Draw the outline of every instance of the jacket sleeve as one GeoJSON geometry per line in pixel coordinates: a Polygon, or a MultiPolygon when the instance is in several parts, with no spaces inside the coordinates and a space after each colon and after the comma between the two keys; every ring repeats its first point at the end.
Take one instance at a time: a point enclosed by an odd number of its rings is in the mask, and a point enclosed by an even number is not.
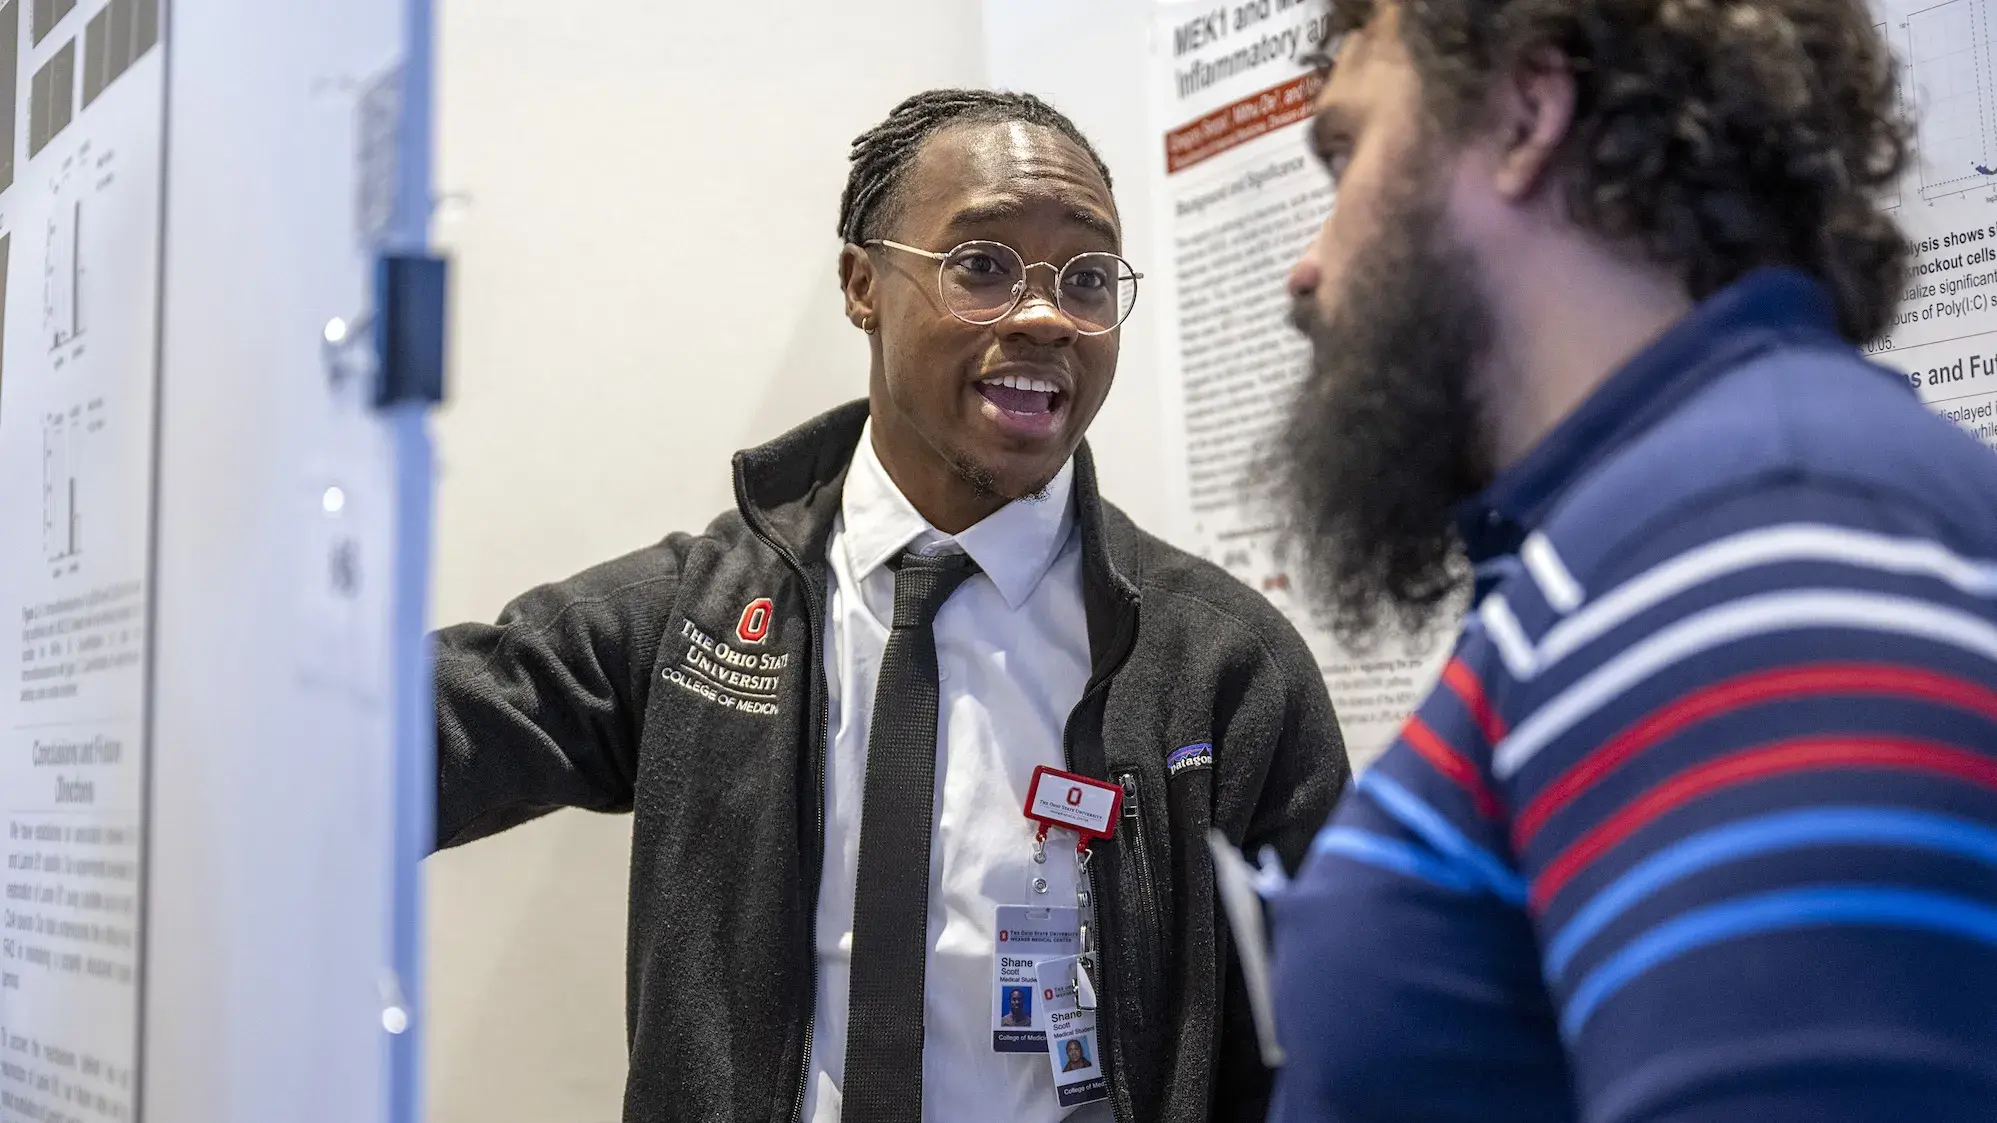
{"type": "Polygon", "coordinates": [[[444,629],[435,635],[438,757],[437,848],[446,848],[484,837],[565,806],[615,813],[631,809],[639,738],[655,655],[677,591],[679,554],[673,539],[535,590],[510,603],[494,625],[464,624],[444,629]]]}
{"type": "MultiPolygon", "coordinates": [[[[1300,867],[1309,847],[1350,780],[1350,768],[1342,737],[1320,668],[1299,635],[1286,626],[1270,630],[1271,663],[1266,672],[1282,679],[1282,689],[1267,694],[1282,698],[1279,732],[1244,839],[1243,853],[1254,863],[1264,847],[1272,847],[1293,876],[1300,867]]],[[[1263,1065],[1248,990],[1227,924],[1223,923],[1222,998],[1216,1065],[1213,1120],[1231,1123],[1261,1123],[1269,1110],[1274,1074],[1263,1065]]]]}

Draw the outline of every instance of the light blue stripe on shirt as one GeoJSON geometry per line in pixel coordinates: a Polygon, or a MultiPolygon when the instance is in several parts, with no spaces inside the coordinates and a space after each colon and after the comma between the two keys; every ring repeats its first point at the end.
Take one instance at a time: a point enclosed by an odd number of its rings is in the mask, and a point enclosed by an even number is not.
{"type": "Polygon", "coordinates": [[[1601,891],[1565,925],[1547,947],[1545,977],[1555,983],[1584,944],[1639,901],[1666,886],[1716,865],[1783,850],[1820,845],[1868,844],[1926,849],[1997,866],[1997,830],[1945,815],[1846,805],[1763,815],[1687,837],[1632,868],[1601,891]]]}
{"type": "Polygon", "coordinates": [[[1403,786],[1374,769],[1361,775],[1355,784],[1358,789],[1374,799],[1384,811],[1428,843],[1441,856],[1459,867],[1465,876],[1509,903],[1523,905],[1527,897],[1527,888],[1523,879],[1490,852],[1474,843],[1437,811],[1403,786]]]}
{"type": "Polygon", "coordinates": [[[1819,926],[1858,926],[1920,929],[1965,937],[1997,947],[1997,909],[1948,894],[1873,885],[1843,885],[1784,890],[1730,900],[1682,914],[1643,933],[1583,978],[1563,1007],[1560,1032],[1571,1042],[1604,1000],[1653,967],[1694,950],[1731,939],[1783,929],[1819,926]]]}
{"type": "Polygon", "coordinates": [[[1481,891],[1482,886],[1439,857],[1408,841],[1390,838],[1355,828],[1338,826],[1324,828],[1313,843],[1313,852],[1337,855],[1427,882],[1458,893],[1469,894],[1481,891]]]}

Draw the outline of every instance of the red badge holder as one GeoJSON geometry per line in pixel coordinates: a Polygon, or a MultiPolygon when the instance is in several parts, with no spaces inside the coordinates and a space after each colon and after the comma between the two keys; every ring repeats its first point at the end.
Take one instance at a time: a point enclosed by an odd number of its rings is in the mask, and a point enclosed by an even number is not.
{"type": "Polygon", "coordinates": [[[1043,844],[1051,828],[1059,827],[1073,831],[1079,836],[1077,850],[1083,850],[1094,840],[1112,837],[1121,813],[1124,792],[1120,786],[1043,765],[1036,768],[1026,794],[1024,815],[1039,824],[1035,843],[1043,844]]]}

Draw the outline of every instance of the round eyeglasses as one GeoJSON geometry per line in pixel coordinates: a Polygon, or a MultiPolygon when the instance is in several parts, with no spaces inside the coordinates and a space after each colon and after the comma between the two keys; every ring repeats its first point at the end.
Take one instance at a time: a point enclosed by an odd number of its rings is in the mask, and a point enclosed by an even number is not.
{"type": "Polygon", "coordinates": [[[1092,336],[1112,332],[1128,317],[1136,300],[1138,280],[1143,277],[1116,253],[1090,252],[1077,255],[1057,269],[1051,262],[1026,263],[1018,252],[1001,242],[968,241],[943,254],[884,239],[872,239],[863,244],[869,247],[880,246],[933,259],[939,263],[938,290],[945,307],[960,321],[981,326],[996,323],[1012,313],[1021,303],[1028,288],[1026,276],[1030,269],[1043,266],[1056,272],[1054,305],[1075,323],[1080,334],[1092,336]]]}

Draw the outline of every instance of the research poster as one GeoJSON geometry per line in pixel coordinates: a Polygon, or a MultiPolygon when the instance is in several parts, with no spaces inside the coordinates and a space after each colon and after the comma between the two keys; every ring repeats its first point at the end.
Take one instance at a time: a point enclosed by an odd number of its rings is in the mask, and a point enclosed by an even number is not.
{"type": "Polygon", "coordinates": [[[1878,29],[1888,38],[1900,60],[1899,93],[1901,107],[1913,122],[1912,148],[1905,175],[1885,200],[1916,249],[1913,273],[1893,328],[1868,348],[1876,361],[1905,372],[1927,403],[1993,447],[1997,447],[1997,289],[1997,10],[1989,0],[1879,0],[1873,6],[1878,29]]]}
{"type": "Polygon", "coordinates": [[[145,859],[146,724],[163,120],[162,0],[12,0],[0,5],[0,620],[11,633],[0,650],[0,849],[6,854],[0,920],[0,1123],[118,1123],[135,1117],[145,859]]]}
{"type": "Polygon", "coordinates": [[[1329,212],[1330,182],[1307,154],[1303,133],[1318,80],[1301,61],[1323,35],[1326,8],[1322,0],[1256,0],[1248,3],[1178,3],[1159,5],[1153,26],[1150,106],[1158,145],[1151,186],[1159,233],[1151,258],[1166,265],[1155,285],[1171,314],[1157,317],[1165,360],[1167,432],[1174,448],[1175,538],[1261,591],[1298,627],[1321,664],[1355,768],[1377,757],[1436,677],[1455,636],[1445,631],[1423,636],[1386,635],[1362,651],[1340,644],[1308,602],[1301,575],[1281,553],[1281,524],[1258,469],[1310,360],[1308,344],[1290,325],[1284,277],[1329,212]]]}
{"type": "MultiPolygon", "coordinates": [[[[1158,144],[1150,181],[1160,234],[1152,256],[1165,266],[1151,282],[1171,311],[1160,323],[1177,538],[1266,594],[1299,627],[1320,660],[1356,768],[1377,757],[1436,678],[1454,636],[1384,636],[1363,651],[1338,644],[1305,599],[1301,575],[1278,554],[1281,523],[1254,469],[1276,432],[1287,401],[1307,369],[1309,347],[1288,324],[1284,277],[1332,205],[1329,181],[1307,156],[1303,134],[1315,81],[1299,60],[1322,31],[1323,0],[1254,0],[1246,3],[1171,3],[1158,6],[1151,35],[1150,124],[1158,144]]],[[[1914,129],[1907,171],[1885,200],[1916,247],[1914,270],[1894,327],[1867,349],[1876,361],[1903,372],[1929,405],[1997,449],[1997,0],[1874,0],[1876,25],[1901,59],[1898,98],[1914,129]]]]}

